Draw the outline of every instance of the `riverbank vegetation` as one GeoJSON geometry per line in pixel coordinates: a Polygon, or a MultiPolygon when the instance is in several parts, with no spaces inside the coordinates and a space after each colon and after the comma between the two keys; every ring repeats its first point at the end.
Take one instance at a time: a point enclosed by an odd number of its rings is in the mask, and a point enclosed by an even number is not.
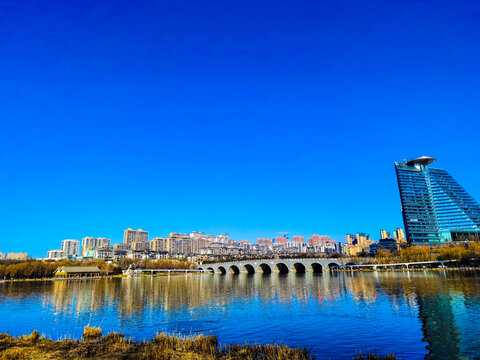
{"type": "Polygon", "coordinates": [[[386,250],[380,250],[375,257],[376,262],[380,264],[397,263],[430,261],[449,260],[458,260],[460,264],[468,264],[474,262],[479,262],[480,256],[480,242],[469,242],[469,243],[458,245],[436,246],[412,246],[407,248],[401,249],[395,253],[392,253],[386,250]]]}
{"type": "Polygon", "coordinates": [[[110,264],[103,261],[73,262],[69,261],[38,261],[34,260],[20,261],[5,261],[0,264],[0,280],[5,279],[34,279],[53,278],[55,270],[61,266],[98,266],[106,276],[122,274],[122,270],[126,270],[131,265],[137,268],[150,269],[187,269],[196,268],[193,263],[184,261],[168,260],[144,260],[122,259],[115,263],[110,264]]]}
{"type": "MultiPolygon", "coordinates": [[[[192,337],[185,337],[176,335],[158,334],[149,341],[137,342],[127,338],[122,334],[113,332],[103,336],[101,328],[86,326],[81,340],[66,339],[58,341],[53,341],[35,331],[28,336],[13,337],[7,334],[0,334],[0,360],[29,359],[64,359],[68,360],[95,359],[111,360],[115,359],[150,360],[175,360],[179,359],[212,360],[238,360],[243,359],[258,360],[309,360],[314,358],[307,349],[295,348],[273,344],[261,345],[239,344],[219,345],[217,337],[199,335],[192,337]]],[[[394,355],[380,356],[372,354],[368,355],[357,355],[353,360],[396,360],[394,355]]]]}
{"type": "Polygon", "coordinates": [[[118,333],[112,333],[102,336],[102,331],[98,328],[85,327],[84,334],[81,340],[73,340],[67,339],[60,341],[53,341],[42,336],[35,330],[30,336],[21,336],[16,338],[6,334],[0,334],[0,359],[69,359],[73,360],[82,359],[137,359],[141,360],[182,359],[214,360],[219,359],[284,359],[301,360],[314,359],[307,350],[299,348],[291,348],[286,346],[268,345],[229,345],[219,346],[217,337],[200,335],[193,337],[186,337],[162,334],[158,334],[149,341],[136,342],[118,333]]]}

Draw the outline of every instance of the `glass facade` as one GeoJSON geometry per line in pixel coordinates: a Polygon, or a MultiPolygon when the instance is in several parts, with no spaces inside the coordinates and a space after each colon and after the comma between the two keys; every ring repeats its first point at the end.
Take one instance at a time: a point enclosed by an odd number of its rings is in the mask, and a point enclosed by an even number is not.
{"type": "Polygon", "coordinates": [[[465,239],[472,235],[480,236],[480,206],[460,185],[449,173],[444,170],[428,167],[435,159],[428,157],[423,157],[403,163],[395,163],[396,171],[402,206],[402,212],[407,238],[410,243],[418,243],[435,244],[465,239]]]}

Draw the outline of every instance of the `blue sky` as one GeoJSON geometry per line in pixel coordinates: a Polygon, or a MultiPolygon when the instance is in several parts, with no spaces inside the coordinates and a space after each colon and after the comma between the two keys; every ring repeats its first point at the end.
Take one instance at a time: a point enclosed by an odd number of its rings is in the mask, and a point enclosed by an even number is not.
{"type": "Polygon", "coordinates": [[[148,229],[152,236],[164,236],[173,231],[227,232],[236,240],[274,236],[278,230],[308,236],[318,232],[342,241],[346,232],[369,232],[376,239],[381,228],[403,227],[393,162],[424,155],[437,157],[436,165],[449,171],[476,199],[480,200],[478,157],[480,122],[480,3],[443,1],[205,1],[4,1],[0,3],[0,225],[0,251],[27,251],[35,256],[45,256],[47,250],[59,247],[62,239],[101,236],[121,241],[125,227],[148,229]]]}

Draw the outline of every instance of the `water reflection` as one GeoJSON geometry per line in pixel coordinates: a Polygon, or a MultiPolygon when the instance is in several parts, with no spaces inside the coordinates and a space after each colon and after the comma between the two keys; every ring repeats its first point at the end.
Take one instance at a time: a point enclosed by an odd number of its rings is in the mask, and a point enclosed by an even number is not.
{"type": "Polygon", "coordinates": [[[278,341],[311,348],[320,359],[345,351],[345,358],[350,358],[356,350],[394,352],[405,357],[437,359],[479,358],[480,348],[480,279],[476,273],[428,272],[403,273],[387,272],[371,273],[349,273],[286,275],[209,275],[133,278],[80,281],[58,281],[51,283],[10,283],[0,285],[0,331],[24,333],[39,328],[51,336],[64,335],[65,329],[78,336],[86,322],[101,326],[106,330],[122,331],[132,336],[144,338],[153,336],[156,331],[214,332],[224,341],[278,341]],[[22,320],[18,308],[29,314],[22,320]]]}

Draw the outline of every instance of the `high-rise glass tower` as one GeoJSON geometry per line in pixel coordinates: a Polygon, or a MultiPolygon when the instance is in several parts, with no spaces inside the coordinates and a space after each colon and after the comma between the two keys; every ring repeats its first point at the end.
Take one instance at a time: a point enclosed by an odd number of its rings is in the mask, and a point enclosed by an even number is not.
{"type": "Polygon", "coordinates": [[[424,156],[419,158],[402,163],[395,163],[396,170],[402,206],[402,212],[407,238],[410,243],[417,243],[436,244],[451,241],[467,239],[472,236],[478,237],[480,233],[480,206],[460,185],[449,173],[441,169],[429,167],[436,159],[424,156]]]}

